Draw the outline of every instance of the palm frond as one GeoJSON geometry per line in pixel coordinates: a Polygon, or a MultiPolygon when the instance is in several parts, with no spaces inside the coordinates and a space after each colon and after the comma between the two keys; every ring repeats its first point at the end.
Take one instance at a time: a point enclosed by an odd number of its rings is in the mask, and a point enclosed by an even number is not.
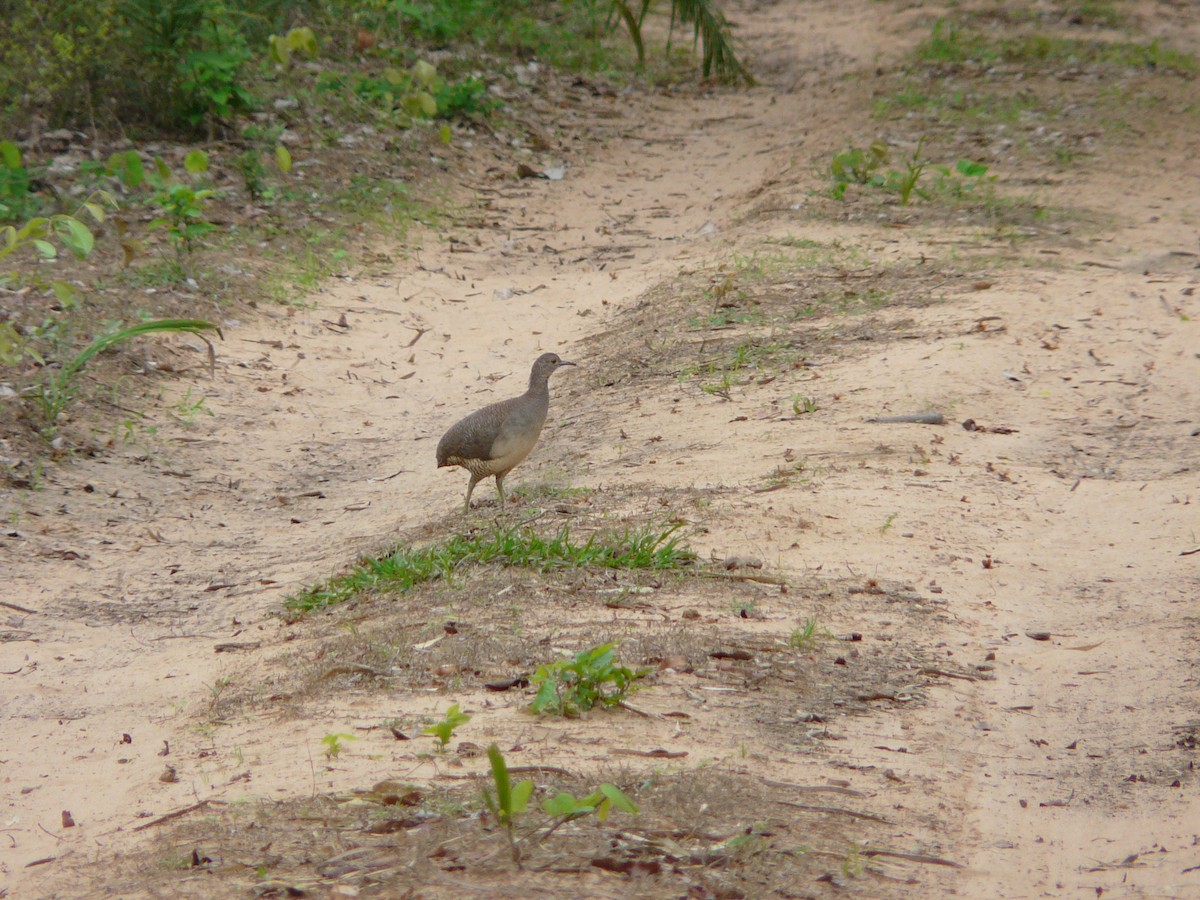
{"type": "Polygon", "coordinates": [[[677,18],[682,25],[693,25],[693,40],[703,46],[702,73],[704,77],[716,77],[723,81],[732,82],[740,79],[749,85],[755,84],[753,78],[738,59],[733,48],[731,27],[720,11],[711,0],[672,0],[671,26],[673,30],[677,18]]]}

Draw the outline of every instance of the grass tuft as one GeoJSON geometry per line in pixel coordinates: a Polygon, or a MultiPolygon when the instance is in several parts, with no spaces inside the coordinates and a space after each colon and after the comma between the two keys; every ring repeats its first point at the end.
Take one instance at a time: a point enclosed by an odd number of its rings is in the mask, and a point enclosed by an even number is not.
{"type": "Polygon", "coordinates": [[[447,541],[418,548],[402,546],[383,556],[363,558],[352,570],[285,599],[284,607],[296,615],[342,603],[366,591],[403,593],[421,583],[449,576],[462,566],[496,564],[529,568],[544,572],[563,568],[673,569],[687,564],[696,557],[676,534],[680,526],[646,527],[615,533],[594,533],[582,544],[573,541],[565,524],[557,533],[546,538],[528,527],[496,528],[488,535],[457,535],[447,541]]]}

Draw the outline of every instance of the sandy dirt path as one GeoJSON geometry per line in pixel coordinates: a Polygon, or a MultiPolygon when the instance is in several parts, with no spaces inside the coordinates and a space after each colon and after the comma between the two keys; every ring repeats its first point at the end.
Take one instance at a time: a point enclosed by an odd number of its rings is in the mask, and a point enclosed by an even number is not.
{"type": "MultiPolygon", "coordinates": [[[[747,554],[802,582],[849,575],[904,584],[932,612],[919,623],[888,608],[826,611],[821,621],[833,632],[860,630],[873,647],[916,641],[947,660],[918,703],[877,705],[840,725],[844,738],[811,762],[768,747],[762,770],[849,772],[896,829],[964,867],[918,874],[926,896],[1200,896],[1200,805],[1195,796],[1197,559],[1200,450],[1196,221],[1200,184],[1194,167],[1150,186],[1127,143],[1044,187],[1051,203],[1081,202],[1112,220],[1074,240],[1032,238],[1018,250],[1002,240],[930,305],[877,315],[884,336],[720,398],[668,373],[634,387],[604,364],[632,355],[653,366],[657,339],[680,328],[645,292],[789,237],[853,247],[871,264],[944,257],[963,229],[942,223],[896,229],[869,219],[830,221],[810,211],[817,162],[869,132],[871,74],[929,32],[928,12],[822,2],[749,8],[740,14],[763,84],[743,94],[614,98],[578,90],[563,111],[544,100],[552,147],[541,160],[568,162],[563,181],[502,181],[468,165],[462,184],[477,219],[425,237],[412,254],[325,287],[313,306],[230,326],[210,381],[200,347],[178,339],[166,351],[194,366],[177,391],[202,391],[215,416],[189,424],[165,417],[157,439],[52,471],[42,492],[6,498],[3,595],[0,882],[9,897],[85,896],[89,861],[138,847],[137,824],[204,798],[275,796],[307,789],[313,748],[334,721],[379,720],[375,701],[332,702],[281,729],[266,718],[231,723],[219,736],[196,726],[207,704],[296,634],[274,617],[284,596],[394,538],[442,522],[460,503],[465,478],[432,468],[433,446],[444,427],[467,409],[520,391],[533,356],[552,349],[585,365],[555,377],[553,422],[512,483],[556,472],[604,499],[698,490],[712,499],[693,545],[703,555],[747,554]],[[771,491],[754,490],[786,460],[806,460],[814,477],[771,491]],[[946,426],[872,424],[866,417],[941,409],[946,426]],[[819,399],[812,415],[786,415],[796,393],[819,399]],[[966,418],[1009,433],[959,427],[966,418]],[[158,779],[173,764],[179,781],[158,779]]],[[[339,787],[378,775],[379,762],[346,760],[313,788],[339,787]]],[[[792,628],[802,601],[773,597],[766,630],[792,628]]],[[[1196,159],[1198,139],[1181,131],[1159,149],[1173,160],[1196,159]]],[[[721,757],[729,737],[714,732],[693,751],[721,757]]]]}

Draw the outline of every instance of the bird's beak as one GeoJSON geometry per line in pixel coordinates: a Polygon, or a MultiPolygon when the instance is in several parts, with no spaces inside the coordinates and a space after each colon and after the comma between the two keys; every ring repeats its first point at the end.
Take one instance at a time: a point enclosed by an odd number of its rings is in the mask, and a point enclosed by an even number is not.
{"type": "Polygon", "coordinates": [[[566,361],[561,359],[559,363],[560,366],[578,366],[575,362],[566,361]]]}

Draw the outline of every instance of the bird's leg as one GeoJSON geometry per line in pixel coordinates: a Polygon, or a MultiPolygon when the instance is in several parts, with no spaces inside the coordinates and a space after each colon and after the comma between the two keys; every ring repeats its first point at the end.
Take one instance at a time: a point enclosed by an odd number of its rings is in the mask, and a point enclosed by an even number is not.
{"type": "Polygon", "coordinates": [[[470,501],[474,488],[480,479],[480,477],[472,473],[472,476],[469,483],[464,504],[464,514],[469,513],[470,507],[470,501]]]}
{"type": "Polygon", "coordinates": [[[503,487],[503,475],[498,475],[496,478],[496,484],[499,495],[501,512],[505,509],[505,497],[503,487]]]}

